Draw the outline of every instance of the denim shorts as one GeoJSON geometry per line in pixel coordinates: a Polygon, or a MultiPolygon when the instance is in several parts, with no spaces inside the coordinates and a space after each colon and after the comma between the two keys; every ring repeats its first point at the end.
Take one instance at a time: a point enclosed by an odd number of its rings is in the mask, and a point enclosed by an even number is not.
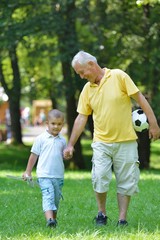
{"type": "Polygon", "coordinates": [[[128,142],[115,143],[107,144],[109,143],[96,142],[92,143],[93,152],[92,165],[92,182],[94,191],[101,193],[109,191],[109,185],[112,178],[112,168],[116,177],[117,193],[124,195],[131,196],[139,191],[138,187],[139,175],[140,175],[139,166],[137,146],[137,141],[126,141],[128,142]]]}
{"type": "Polygon", "coordinates": [[[42,203],[43,211],[45,212],[49,210],[57,211],[59,204],[59,202],[62,196],[62,189],[64,181],[64,179],[56,178],[38,178],[38,182],[41,189],[42,195],[42,203]]]}

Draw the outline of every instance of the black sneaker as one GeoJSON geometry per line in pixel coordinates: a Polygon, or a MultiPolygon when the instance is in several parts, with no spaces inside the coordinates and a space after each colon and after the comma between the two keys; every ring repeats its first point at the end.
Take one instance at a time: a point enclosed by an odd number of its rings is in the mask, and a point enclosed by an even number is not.
{"type": "Polygon", "coordinates": [[[117,227],[120,227],[118,226],[123,227],[124,227],[128,226],[128,222],[125,220],[119,220],[117,223],[117,227]]]}
{"type": "Polygon", "coordinates": [[[97,218],[96,216],[94,219],[95,221],[97,226],[100,226],[108,224],[107,223],[107,219],[108,217],[101,212],[98,212],[97,218]]]}
{"type": "Polygon", "coordinates": [[[57,221],[55,219],[51,219],[51,218],[47,221],[47,225],[46,226],[51,228],[55,228],[57,224],[57,221]]]}

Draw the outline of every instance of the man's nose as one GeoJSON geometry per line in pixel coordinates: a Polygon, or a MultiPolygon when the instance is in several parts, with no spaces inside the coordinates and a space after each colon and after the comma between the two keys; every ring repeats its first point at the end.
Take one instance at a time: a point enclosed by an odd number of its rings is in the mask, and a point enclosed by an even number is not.
{"type": "Polygon", "coordinates": [[[80,78],[83,79],[84,77],[84,75],[82,74],[80,74],[80,78]]]}

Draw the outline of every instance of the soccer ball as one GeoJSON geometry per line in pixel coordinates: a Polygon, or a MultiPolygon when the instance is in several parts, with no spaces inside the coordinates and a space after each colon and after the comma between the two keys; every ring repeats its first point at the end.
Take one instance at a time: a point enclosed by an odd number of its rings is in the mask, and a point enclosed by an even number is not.
{"type": "Polygon", "coordinates": [[[133,126],[135,130],[135,131],[140,132],[142,132],[148,130],[149,126],[146,115],[145,114],[142,109],[136,109],[138,110],[134,110],[132,113],[132,118],[133,126]]]}

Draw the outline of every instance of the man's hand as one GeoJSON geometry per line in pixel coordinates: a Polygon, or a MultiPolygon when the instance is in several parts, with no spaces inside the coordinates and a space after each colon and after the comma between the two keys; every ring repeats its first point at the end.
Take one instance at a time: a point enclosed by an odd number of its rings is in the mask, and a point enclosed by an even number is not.
{"type": "Polygon", "coordinates": [[[158,125],[156,124],[152,124],[154,125],[150,125],[149,130],[149,138],[152,139],[154,140],[152,141],[158,140],[160,137],[160,129],[158,125]]]}
{"type": "Polygon", "coordinates": [[[64,149],[63,154],[64,159],[68,160],[72,158],[73,157],[74,147],[70,146],[68,146],[64,149]]]}

